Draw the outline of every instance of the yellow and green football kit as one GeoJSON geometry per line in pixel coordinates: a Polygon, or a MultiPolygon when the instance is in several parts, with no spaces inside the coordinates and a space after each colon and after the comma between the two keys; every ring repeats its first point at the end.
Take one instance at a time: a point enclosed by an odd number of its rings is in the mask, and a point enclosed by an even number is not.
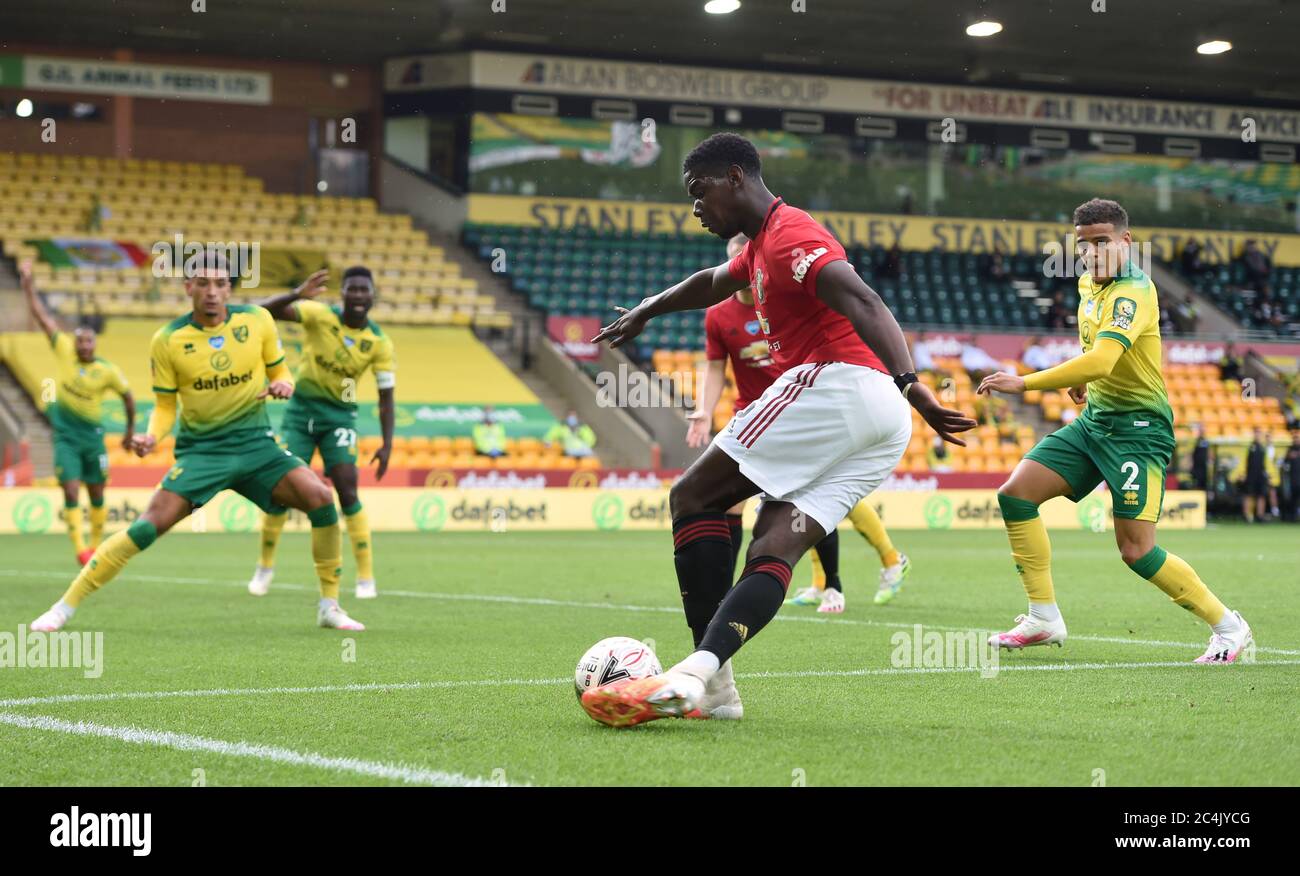
{"type": "MultiPolygon", "coordinates": [[[[1123,347],[1107,376],[1087,382],[1087,405],[1082,414],[1066,427],[1046,436],[1025,456],[1057,472],[1070,484],[1072,500],[1081,501],[1104,480],[1110,489],[1115,516],[1154,522],[1159,519],[1164,493],[1165,474],[1174,450],[1173,416],[1161,374],[1161,345],[1157,291],[1151,279],[1132,264],[1127,275],[1099,285],[1087,274],[1080,279],[1078,321],[1081,345],[1086,355],[1105,340],[1123,347]]],[[[1034,375],[1026,375],[1026,389],[1039,388],[1034,375]]]]}
{"type": "Polygon", "coordinates": [[[394,349],[391,341],[372,320],[360,328],[351,328],[343,322],[341,309],[310,300],[300,300],[294,304],[304,330],[303,355],[296,377],[296,390],[287,407],[280,430],[289,450],[309,463],[318,448],[326,473],[341,463],[356,463],[357,382],[367,369],[373,370],[378,388],[393,388],[395,381],[394,349]]]}
{"type": "MultiPolygon", "coordinates": [[[[1173,420],[1161,373],[1158,294],[1151,280],[1132,263],[1121,276],[1105,284],[1095,283],[1089,274],[1080,279],[1078,320],[1083,354],[1061,365],[1024,376],[1025,390],[1050,389],[1086,384],[1088,403],[1083,413],[1067,426],[1043,438],[1025,457],[1055,471],[1068,483],[1072,500],[1081,501],[1104,479],[1111,491],[1114,517],[1154,524],[1160,515],[1166,469],[1174,449],[1173,420]]],[[[1029,599],[1031,620],[1039,610],[1048,620],[1055,602],[1050,542],[1035,503],[999,492],[999,503],[1016,567],[1029,599]]],[[[1186,561],[1156,545],[1140,557],[1124,557],[1131,569],[1166,593],[1172,601],[1214,626],[1217,634],[1237,623],[1186,561]]]]}
{"type": "MultiPolygon", "coordinates": [[[[288,450],[309,463],[318,449],[327,474],[340,464],[357,464],[356,403],[357,382],[367,369],[372,370],[379,390],[395,387],[395,362],[392,341],[371,320],[358,329],[344,324],[341,309],[310,300],[300,300],[293,304],[304,330],[303,357],[297,373],[296,392],[289,402],[280,430],[288,450]]],[[[353,549],[359,581],[374,581],[372,542],[367,513],[359,500],[342,508],[353,549]]],[[[263,569],[273,569],[279,539],[287,517],[272,512],[263,519],[260,564],[263,569]]]]}
{"type": "MultiPolygon", "coordinates": [[[[227,305],[227,320],[214,327],[201,326],[190,313],[173,321],[154,334],[150,354],[156,404],[148,431],[157,440],[170,433],[179,413],[174,465],[158,487],[181,496],[198,508],[223,489],[233,489],[266,511],[284,512],[272,499],[273,489],[287,473],[305,464],[277,443],[261,396],[270,381],[290,378],[275,323],[267,309],[253,305],[227,305]]],[[[109,582],[135,555],[149,547],[159,535],[155,524],[143,514],[126,530],[116,533],[101,545],[65,593],[60,605],[66,616],[86,598],[109,582]]],[[[322,599],[337,600],[341,567],[341,537],[335,505],[331,502],[306,512],[311,524],[311,547],[322,599]]]]}
{"type": "MultiPolygon", "coordinates": [[[[261,396],[268,383],[268,374],[288,376],[278,332],[269,311],[254,305],[228,305],[227,321],[211,328],[202,326],[189,314],[175,320],[155,333],[151,349],[152,382],[161,412],[179,396],[180,406],[175,452],[176,462],[158,487],[181,495],[198,508],[223,489],[233,489],[265,510],[282,510],[270,500],[273,488],[287,472],[305,463],[277,443],[261,396]]],[[[150,430],[161,429],[158,416],[150,430]]]]}
{"type": "Polygon", "coordinates": [[[56,384],[55,399],[46,409],[54,434],[54,465],[57,481],[80,481],[90,484],[105,483],[107,476],[108,464],[101,418],[101,403],[103,395],[110,390],[125,396],[129,388],[125,377],[118,367],[100,358],[85,363],[78,357],[73,336],[64,332],[55,332],[50,338],[56,362],[56,384]]]}

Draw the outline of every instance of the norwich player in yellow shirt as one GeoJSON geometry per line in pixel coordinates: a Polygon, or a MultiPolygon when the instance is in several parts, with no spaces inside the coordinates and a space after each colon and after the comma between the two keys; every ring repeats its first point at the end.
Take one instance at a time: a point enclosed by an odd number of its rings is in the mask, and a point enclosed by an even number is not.
{"type": "MultiPolygon", "coordinates": [[[[328,272],[319,270],[294,292],[262,302],[275,318],[301,323],[304,329],[303,356],[297,375],[297,391],[289,402],[280,430],[289,450],[309,463],[319,448],[324,469],[338,493],[357,566],[356,599],[374,598],[377,594],[373,568],[371,531],[358,494],[356,404],[357,381],[368,369],[373,371],[378,390],[382,444],[369,463],[377,463],[376,480],[384,476],[393,447],[395,363],[392,341],[367,317],[376,297],[373,278],[369,269],[356,265],[343,273],[341,307],[330,307],[314,300],[326,287],[328,272]]],[[[287,516],[283,513],[267,513],[263,523],[261,557],[247,588],[255,596],[265,595],[272,581],[275,553],[287,516]]]]}
{"type": "Polygon", "coordinates": [[[1208,648],[1196,663],[1228,664],[1249,653],[1254,638],[1242,615],[1225,607],[1184,560],[1156,545],[1156,524],[1163,500],[1165,475],[1174,447],[1173,416],[1161,374],[1162,358],[1157,294],[1153,281],[1128,259],[1132,242],[1126,211],[1116,201],[1092,199],[1073,212],[1077,245],[1088,271],[1079,280],[1078,322],[1083,354],[1052,368],[1020,376],[999,371],[982,380],[978,393],[1066,389],[1077,403],[1088,402],[1084,412],[1067,426],[1043,438],[1020,463],[999,491],[999,503],[1016,567],[1029,598],[1029,609],[1012,630],[992,636],[989,644],[1007,648],[1064,643],[1067,630],[1056,603],[1050,567],[1051,548],[1037,507],[1056,495],[1080,501],[1104,481],[1112,496],[1116,540],[1123,562],[1213,628],[1208,648]]]}
{"type": "Polygon", "coordinates": [[[83,600],[108,582],[140,551],[222,490],[233,489],[267,511],[291,507],[305,512],[312,524],[312,553],[320,585],[317,619],[319,626],[362,631],[364,626],[347,615],[337,603],[342,546],[337,514],[329,487],[300,460],[277,444],[265,408],[266,397],[289,398],[295,391],[272,316],[262,307],[227,304],[232,285],[225,259],[211,250],[184,283],[194,310],[160,329],[153,338],[150,354],[155,405],[147,434],[134,436],[132,447],[138,455],[146,456],[175,425],[180,401],[175,464],[161,482],[144,513],[127,529],[114,534],[101,545],[59,602],[29,625],[33,631],[60,630],[83,600]]]}
{"type": "Polygon", "coordinates": [[[45,409],[53,429],[55,474],[64,493],[64,519],[79,564],[84,565],[102,540],[107,516],[104,495],[108,466],[101,412],[101,397],[110,390],[121,396],[125,410],[124,446],[130,446],[133,439],[135,412],[134,400],[122,371],[115,365],[95,355],[97,337],[93,328],[81,327],[70,333],[62,332],[37,295],[31,263],[28,259],[19,266],[20,278],[30,312],[50,340],[56,360],[55,397],[45,409]],[[82,531],[82,511],[79,503],[80,485],[85,483],[90,502],[90,543],[86,544],[82,531]]]}

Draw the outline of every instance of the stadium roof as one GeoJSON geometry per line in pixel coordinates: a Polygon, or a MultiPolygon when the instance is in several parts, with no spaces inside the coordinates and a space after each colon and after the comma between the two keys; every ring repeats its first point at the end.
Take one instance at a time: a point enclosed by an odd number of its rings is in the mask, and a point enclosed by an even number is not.
{"type": "Polygon", "coordinates": [[[1300,31],[1300,2],[1286,0],[810,0],[805,13],[792,13],[789,0],[748,0],[732,15],[708,15],[703,0],[505,0],[506,12],[492,13],[490,0],[213,0],[202,13],[191,12],[187,0],[43,0],[2,4],[0,32],[7,40],[167,52],[185,52],[357,64],[405,54],[473,48],[587,55],[722,66],[1153,97],[1206,98],[1245,103],[1300,102],[1300,65],[1294,64],[1295,40],[1300,31]],[[965,35],[967,24],[989,18],[1003,23],[1003,32],[982,40],[965,35]],[[1197,55],[1196,46],[1210,39],[1230,40],[1234,49],[1222,55],[1197,55]]]}

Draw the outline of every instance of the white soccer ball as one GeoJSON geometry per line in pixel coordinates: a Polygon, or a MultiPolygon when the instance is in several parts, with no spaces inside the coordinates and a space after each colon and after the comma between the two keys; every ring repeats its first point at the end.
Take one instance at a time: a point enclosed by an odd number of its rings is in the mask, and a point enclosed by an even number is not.
{"type": "Polygon", "coordinates": [[[575,691],[579,700],[586,691],[621,680],[646,677],[662,673],[660,664],[652,649],[643,642],[629,637],[611,637],[602,640],[591,647],[578,662],[575,672],[575,691]]]}

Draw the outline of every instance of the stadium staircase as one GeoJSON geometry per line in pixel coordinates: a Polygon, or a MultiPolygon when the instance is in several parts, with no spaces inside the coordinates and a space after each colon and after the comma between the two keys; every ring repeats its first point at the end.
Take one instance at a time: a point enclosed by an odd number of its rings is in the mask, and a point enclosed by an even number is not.
{"type": "Polygon", "coordinates": [[[22,439],[27,442],[35,478],[53,478],[53,466],[52,434],[47,420],[36,407],[28,393],[5,364],[0,361],[0,407],[11,413],[18,423],[22,439]]]}
{"type": "Polygon", "coordinates": [[[1200,291],[1173,267],[1155,261],[1151,266],[1151,275],[1156,284],[1162,304],[1167,307],[1191,297],[1197,309],[1197,333],[1219,336],[1234,337],[1242,334],[1244,327],[1208,295],[1200,291]]]}
{"type": "Polygon", "coordinates": [[[674,463],[661,457],[661,443],[626,409],[598,405],[593,370],[583,369],[548,339],[546,328],[546,315],[510,290],[504,275],[493,272],[489,263],[475,258],[473,253],[463,248],[459,239],[422,223],[417,219],[414,223],[429,234],[430,239],[440,244],[449,259],[460,266],[461,276],[474,281],[481,296],[490,299],[495,312],[509,315],[509,329],[479,332],[485,344],[514,369],[516,375],[558,420],[573,408],[597,435],[597,450],[604,465],[619,468],[648,468],[675,467],[674,463]]]}

